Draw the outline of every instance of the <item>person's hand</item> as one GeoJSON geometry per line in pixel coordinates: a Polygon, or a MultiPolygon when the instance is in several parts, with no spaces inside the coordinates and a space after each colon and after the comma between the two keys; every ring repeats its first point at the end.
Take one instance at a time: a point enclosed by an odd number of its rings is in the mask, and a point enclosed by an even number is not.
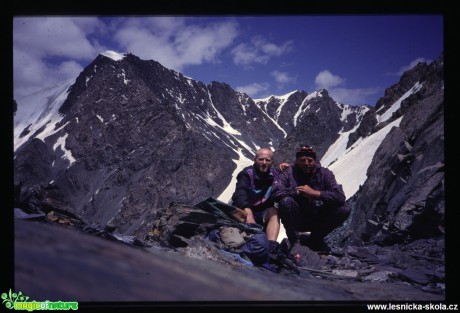
{"type": "Polygon", "coordinates": [[[280,164],[279,167],[280,170],[283,171],[290,166],[290,165],[291,164],[284,162],[280,164]]]}
{"type": "Polygon", "coordinates": [[[235,208],[235,210],[231,212],[231,214],[234,220],[239,221],[237,222],[245,223],[247,218],[247,214],[244,210],[237,208],[235,208]]]}
{"type": "Polygon", "coordinates": [[[307,197],[311,197],[315,198],[319,197],[320,193],[320,192],[314,189],[307,185],[302,185],[304,186],[297,186],[296,189],[298,191],[299,195],[307,197]]]}
{"type": "Polygon", "coordinates": [[[251,209],[244,209],[244,210],[246,213],[247,214],[246,219],[246,223],[252,224],[256,224],[256,221],[255,220],[251,209]]]}
{"type": "Polygon", "coordinates": [[[246,219],[246,223],[251,224],[256,224],[256,222],[253,216],[252,215],[248,215],[246,219]]]}

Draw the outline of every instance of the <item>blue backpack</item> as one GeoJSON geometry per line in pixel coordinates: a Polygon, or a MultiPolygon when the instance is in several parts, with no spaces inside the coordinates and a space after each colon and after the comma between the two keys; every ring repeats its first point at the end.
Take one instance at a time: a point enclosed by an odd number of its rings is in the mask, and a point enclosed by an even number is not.
{"type": "Polygon", "coordinates": [[[264,232],[260,232],[251,236],[245,243],[242,248],[242,250],[246,255],[250,259],[254,265],[259,266],[263,265],[269,262],[269,240],[264,232]]]}

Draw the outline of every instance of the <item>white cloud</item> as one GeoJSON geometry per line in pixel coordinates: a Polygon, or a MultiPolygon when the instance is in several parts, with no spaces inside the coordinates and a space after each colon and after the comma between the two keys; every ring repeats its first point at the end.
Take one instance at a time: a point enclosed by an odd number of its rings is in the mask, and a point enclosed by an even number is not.
{"type": "Polygon", "coordinates": [[[258,49],[269,56],[280,56],[292,50],[292,42],[290,41],[286,42],[282,45],[278,46],[272,43],[266,41],[265,39],[260,36],[256,37],[252,40],[253,45],[258,49]]]}
{"type": "Polygon", "coordinates": [[[373,95],[380,91],[379,88],[355,88],[353,89],[344,87],[346,79],[332,73],[328,70],[323,70],[316,76],[315,81],[315,86],[316,90],[321,89],[326,89],[331,97],[336,101],[340,103],[349,104],[353,103],[354,104],[365,105],[363,104],[375,105],[375,103],[366,103],[367,96],[373,95]]]}
{"type": "Polygon", "coordinates": [[[40,89],[77,76],[88,62],[93,60],[99,53],[108,50],[114,50],[133,53],[143,59],[153,59],[165,66],[180,71],[190,65],[198,65],[208,62],[219,62],[219,54],[232,44],[238,34],[238,24],[227,19],[222,22],[200,24],[200,18],[163,17],[111,18],[81,17],[20,17],[13,20],[14,89],[14,96],[17,100],[40,89]],[[105,40],[103,45],[98,41],[105,40]],[[111,46],[107,48],[104,44],[111,46]]]}
{"type": "Polygon", "coordinates": [[[68,77],[73,77],[77,78],[78,74],[82,72],[83,68],[78,62],[72,61],[65,61],[60,64],[56,69],[56,75],[62,79],[58,80],[63,80],[68,77]]]}
{"type": "Polygon", "coordinates": [[[208,62],[218,62],[218,57],[220,53],[232,43],[238,34],[238,26],[235,22],[228,21],[220,23],[211,23],[204,25],[197,24],[193,25],[187,25],[188,18],[164,17],[151,17],[147,18],[139,18],[135,20],[128,20],[125,24],[120,26],[114,37],[118,44],[128,52],[130,52],[138,56],[142,59],[152,59],[159,62],[166,67],[181,71],[185,67],[191,65],[198,65],[208,62]]]}
{"type": "Polygon", "coordinates": [[[427,64],[431,63],[431,60],[428,60],[424,58],[421,57],[416,59],[411,62],[410,63],[410,64],[405,66],[400,69],[396,75],[400,76],[401,75],[405,72],[411,69],[417,65],[418,63],[422,62],[429,63],[427,64]]]}
{"type": "Polygon", "coordinates": [[[292,42],[290,41],[284,43],[280,45],[277,45],[269,42],[263,38],[259,36],[252,39],[250,43],[242,43],[232,50],[233,60],[236,65],[249,65],[254,63],[267,64],[271,57],[278,57],[291,51],[292,49],[292,42]]]}
{"type": "Polygon", "coordinates": [[[318,74],[315,79],[316,88],[319,89],[324,89],[329,90],[329,89],[334,87],[339,86],[345,83],[345,79],[342,78],[336,75],[333,75],[330,71],[326,70],[324,70],[319,73],[318,74]]]}
{"type": "Polygon", "coordinates": [[[87,17],[74,18],[70,17],[20,17],[13,20],[13,37],[15,48],[19,51],[26,51],[31,54],[41,57],[58,56],[75,58],[76,59],[89,59],[95,57],[99,51],[97,42],[91,42],[87,37],[87,33],[92,33],[97,31],[101,27],[105,27],[97,18],[87,17]]]}
{"type": "Polygon", "coordinates": [[[232,50],[233,58],[234,63],[238,65],[246,65],[254,63],[259,63],[266,64],[268,61],[269,57],[265,55],[258,55],[259,52],[256,49],[256,48],[249,45],[245,43],[242,43],[232,50]]]}
{"type": "Polygon", "coordinates": [[[236,87],[237,91],[245,93],[251,97],[251,98],[255,98],[264,93],[266,93],[269,89],[269,84],[267,83],[254,83],[244,86],[240,86],[236,87]]]}
{"type": "Polygon", "coordinates": [[[88,61],[95,58],[102,48],[96,40],[91,40],[88,35],[100,32],[105,26],[97,18],[89,17],[70,18],[66,17],[18,17],[13,19],[13,39],[14,47],[13,51],[14,93],[15,98],[19,99],[41,88],[55,84],[60,81],[75,77],[81,70],[75,60],[69,63],[68,59],[88,61]]]}
{"type": "Polygon", "coordinates": [[[282,84],[286,84],[291,82],[295,82],[295,77],[293,77],[289,76],[289,73],[275,70],[270,73],[273,78],[274,76],[275,81],[278,83],[282,84]]]}

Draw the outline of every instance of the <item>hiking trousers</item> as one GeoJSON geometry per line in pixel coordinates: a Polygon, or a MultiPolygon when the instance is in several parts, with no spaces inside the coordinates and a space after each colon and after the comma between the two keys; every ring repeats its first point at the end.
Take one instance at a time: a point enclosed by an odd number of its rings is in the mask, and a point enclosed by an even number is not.
{"type": "Polygon", "coordinates": [[[322,201],[316,200],[311,200],[305,197],[299,196],[294,198],[290,197],[283,198],[278,204],[279,215],[289,240],[292,243],[296,241],[298,232],[311,232],[310,236],[318,238],[323,238],[336,228],[342,225],[349,216],[351,212],[350,208],[346,203],[341,206],[327,206],[322,201]]]}

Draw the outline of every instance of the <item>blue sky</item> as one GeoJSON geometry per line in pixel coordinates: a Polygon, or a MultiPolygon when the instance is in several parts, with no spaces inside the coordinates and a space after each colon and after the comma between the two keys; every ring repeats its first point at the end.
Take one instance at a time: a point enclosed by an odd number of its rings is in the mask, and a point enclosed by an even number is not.
{"type": "Polygon", "coordinates": [[[119,52],[130,52],[146,60],[156,60],[166,67],[179,71],[185,75],[207,84],[213,81],[225,82],[234,89],[246,93],[255,99],[275,95],[282,95],[295,90],[303,90],[309,93],[325,87],[336,101],[352,105],[375,104],[378,99],[384,95],[384,90],[399,81],[400,75],[420,61],[430,62],[439,57],[444,49],[443,15],[437,14],[389,15],[328,15],[212,16],[151,16],[137,17],[57,16],[13,17],[13,54],[14,96],[19,105],[22,97],[66,79],[73,79],[101,52],[108,50],[119,52]]]}

